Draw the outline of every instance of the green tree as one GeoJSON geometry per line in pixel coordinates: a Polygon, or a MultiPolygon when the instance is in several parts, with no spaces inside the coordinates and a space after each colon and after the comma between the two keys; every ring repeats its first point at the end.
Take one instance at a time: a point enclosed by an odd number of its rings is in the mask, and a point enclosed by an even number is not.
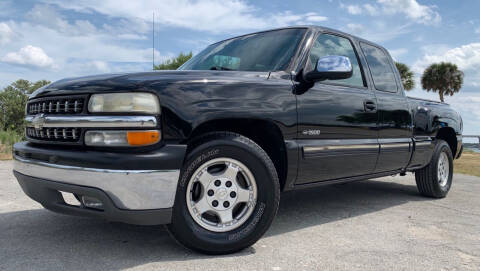
{"type": "Polygon", "coordinates": [[[33,83],[27,80],[19,79],[3,89],[0,93],[0,130],[7,131],[11,130],[19,133],[23,133],[24,126],[25,108],[28,97],[27,95],[30,94],[37,89],[51,82],[42,80],[33,83]]]}
{"type": "Polygon", "coordinates": [[[50,84],[50,81],[44,80],[40,80],[35,82],[31,82],[27,80],[23,79],[18,79],[18,80],[14,82],[9,86],[6,88],[13,88],[24,93],[25,94],[30,94],[34,92],[37,89],[46,85],[50,84]]]}
{"type": "Polygon", "coordinates": [[[30,88],[28,93],[30,94],[34,92],[36,90],[51,83],[50,81],[46,80],[39,80],[32,84],[30,88]]]}
{"type": "Polygon", "coordinates": [[[395,62],[395,64],[400,74],[402,82],[404,89],[408,91],[413,89],[415,85],[414,79],[414,75],[413,73],[407,65],[399,62],[395,62]]]}
{"type": "Polygon", "coordinates": [[[7,86],[2,93],[0,91],[0,113],[2,114],[2,118],[0,120],[0,129],[4,131],[10,130],[14,130],[20,133],[23,129],[23,125],[25,114],[25,108],[26,102],[28,98],[26,94],[19,90],[11,86],[7,86]]]}
{"type": "Polygon", "coordinates": [[[154,70],[175,70],[178,68],[191,58],[192,58],[192,52],[185,54],[182,51],[177,57],[170,59],[168,59],[162,63],[154,67],[154,70]]]}
{"type": "Polygon", "coordinates": [[[444,102],[444,96],[447,95],[452,96],[456,93],[459,92],[463,84],[464,73],[458,69],[458,67],[454,64],[446,62],[432,64],[425,70],[421,79],[422,88],[428,91],[438,92],[441,101],[444,102]]]}

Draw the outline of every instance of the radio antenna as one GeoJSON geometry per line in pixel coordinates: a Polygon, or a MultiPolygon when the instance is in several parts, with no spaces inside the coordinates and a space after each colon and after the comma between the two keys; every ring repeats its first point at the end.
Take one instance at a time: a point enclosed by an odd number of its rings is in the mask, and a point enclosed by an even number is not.
{"type": "Polygon", "coordinates": [[[152,33],[152,70],[155,70],[155,38],[155,21],[154,11],[152,14],[152,24],[153,28],[152,33]]]}

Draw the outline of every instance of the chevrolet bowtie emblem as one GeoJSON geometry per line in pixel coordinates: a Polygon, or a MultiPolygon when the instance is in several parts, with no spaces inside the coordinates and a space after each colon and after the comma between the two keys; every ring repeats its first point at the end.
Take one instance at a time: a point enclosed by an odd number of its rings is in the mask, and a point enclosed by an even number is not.
{"type": "Polygon", "coordinates": [[[38,114],[33,118],[32,123],[34,127],[34,128],[38,130],[43,129],[43,127],[45,123],[45,114],[38,114]]]}

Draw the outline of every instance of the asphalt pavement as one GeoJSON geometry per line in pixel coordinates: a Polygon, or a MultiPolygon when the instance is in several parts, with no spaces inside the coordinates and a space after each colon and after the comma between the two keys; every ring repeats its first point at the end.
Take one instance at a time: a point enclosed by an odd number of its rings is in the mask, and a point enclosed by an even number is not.
{"type": "Polygon", "coordinates": [[[361,181],[346,184],[325,186],[282,194],[280,210],[269,231],[253,246],[236,254],[224,256],[206,256],[185,249],[172,240],[163,226],[145,227],[56,214],[46,210],[24,194],[13,176],[11,161],[0,161],[0,270],[116,270],[123,269],[146,270],[324,270],[480,270],[480,178],[458,174],[454,174],[454,184],[447,198],[438,200],[422,197],[418,194],[413,175],[361,181]]]}

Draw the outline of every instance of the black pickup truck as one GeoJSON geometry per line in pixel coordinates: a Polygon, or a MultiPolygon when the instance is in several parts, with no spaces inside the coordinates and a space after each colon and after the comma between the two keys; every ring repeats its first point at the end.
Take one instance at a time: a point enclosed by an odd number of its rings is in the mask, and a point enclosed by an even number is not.
{"type": "Polygon", "coordinates": [[[446,197],[452,183],[453,159],[460,157],[462,150],[462,121],[460,116],[446,104],[431,101],[407,98],[403,89],[400,76],[388,52],[380,46],[360,38],[327,28],[309,26],[283,28],[240,36],[210,45],[175,71],[150,72],[102,75],[60,80],[36,91],[29,99],[26,110],[26,141],[14,145],[14,173],[25,193],[48,209],[62,213],[103,218],[107,220],[146,225],[168,224],[168,229],[179,242],[189,248],[212,254],[231,253],[254,244],[268,229],[278,209],[281,191],[415,172],[418,190],[423,195],[435,198],[446,197]],[[65,201],[69,194],[73,200],[65,201]]]}

